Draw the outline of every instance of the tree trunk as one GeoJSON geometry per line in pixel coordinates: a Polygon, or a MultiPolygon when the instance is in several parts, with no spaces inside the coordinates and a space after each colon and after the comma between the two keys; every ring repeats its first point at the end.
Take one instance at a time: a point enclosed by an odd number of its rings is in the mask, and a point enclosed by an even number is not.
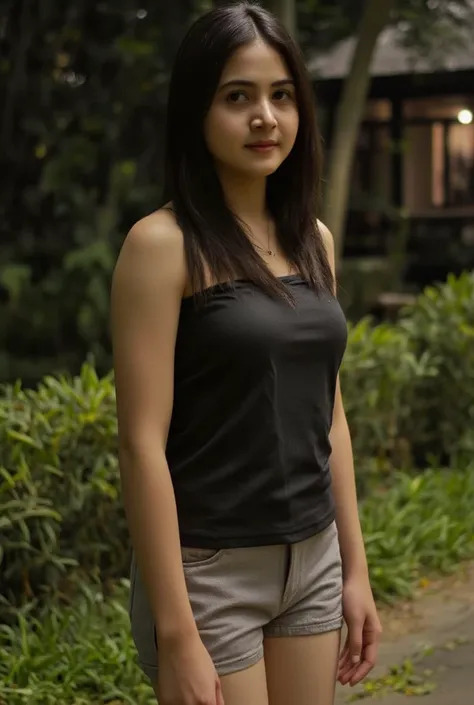
{"type": "Polygon", "coordinates": [[[378,37],[387,24],[396,0],[366,0],[350,71],[344,82],[342,94],[337,108],[333,141],[331,147],[323,212],[323,220],[334,236],[336,260],[342,255],[344,234],[350,191],[350,183],[358,135],[365,108],[370,82],[370,65],[378,37]]]}
{"type": "Polygon", "coordinates": [[[267,0],[266,4],[269,10],[279,17],[285,25],[293,38],[297,38],[296,4],[296,0],[267,0]]]}

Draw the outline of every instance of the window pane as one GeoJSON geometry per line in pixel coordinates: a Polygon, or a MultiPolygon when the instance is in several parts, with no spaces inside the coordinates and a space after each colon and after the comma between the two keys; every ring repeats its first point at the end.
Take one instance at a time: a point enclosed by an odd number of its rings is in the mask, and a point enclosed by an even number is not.
{"type": "Polygon", "coordinates": [[[432,131],[430,123],[423,125],[407,125],[405,129],[404,172],[404,204],[414,214],[432,207],[432,131]]]}
{"type": "Polygon", "coordinates": [[[434,123],[432,127],[432,202],[435,207],[442,207],[445,203],[446,198],[445,189],[445,173],[444,134],[445,126],[441,123],[434,123]]]}
{"type": "Polygon", "coordinates": [[[459,124],[449,125],[448,141],[449,157],[449,204],[453,206],[466,205],[474,205],[474,124],[466,125],[459,124]]]}

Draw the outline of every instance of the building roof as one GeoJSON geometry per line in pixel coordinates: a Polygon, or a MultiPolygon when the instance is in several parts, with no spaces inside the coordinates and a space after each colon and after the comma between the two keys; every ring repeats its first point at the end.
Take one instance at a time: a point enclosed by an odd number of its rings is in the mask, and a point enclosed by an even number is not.
{"type": "MultiPolygon", "coordinates": [[[[465,32],[459,32],[459,42],[451,43],[446,49],[446,43],[438,48],[434,47],[429,53],[404,46],[405,33],[403,26],[393,26],[384,30],[379,37],[371,64],[370,71],[372,78],[379,77],[412,74],[418,74],[440,72],[451,72],[474,69],[474,47],[472,26],[466,27],[465,32]]],[[[313,55],[308,62],[308,68],[313,79],[318,80],[342,79],[347,75],[352,59],[356,43],[356,37],[351,37],[338,43],[328,52],[313,55]]]]}

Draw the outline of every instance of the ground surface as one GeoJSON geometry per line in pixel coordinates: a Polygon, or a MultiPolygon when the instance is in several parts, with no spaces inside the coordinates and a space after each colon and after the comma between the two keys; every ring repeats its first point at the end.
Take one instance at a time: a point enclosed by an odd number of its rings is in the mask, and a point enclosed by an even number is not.
{"type": "MultiPolygon", "coordinates": [[[[380,692],[359,701],[362,705],[381,702],[385,705],[412,705],[416,702],[425,705],[468,705],[474,701],[474,563],[465,566],[458,575],[433,582],[424,587],[414,601],[381,612],[384,631],[378,664],[371,675],[371,681],[376,680],[381,686],[380,692]],[[404,691],[426,693],[418,697],[394,692],[393,683],[401,684],[404,691]],[[392,684],[387,676],[394,667],[404,665],[401,675],[393,677],[392,684]]],[[[344,705],[352,695],[362,694],[362,688],[358,687],[353,689],[338,687],[336,705],[344,705]]]]}

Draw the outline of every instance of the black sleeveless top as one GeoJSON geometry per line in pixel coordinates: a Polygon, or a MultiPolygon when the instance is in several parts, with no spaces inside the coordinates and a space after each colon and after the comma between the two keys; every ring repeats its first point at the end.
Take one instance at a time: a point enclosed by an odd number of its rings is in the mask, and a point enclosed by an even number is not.
{"type": "Polygon", "coordinates": [[[270,297],[248,281],[215,285],[206,291],[210,296],[201,308],[196,308],[191,297],[182,301],[175,353],[175,377],[174,404],[167,445],[167,458],[175,492],[182,545],[193,547],[226,548],[298,542],[322,530],[333,521],[335,513],[330,484],[329,459],[331,449],[328,435],[331,428],[336,379],[347,341],[346,321],[336,298],[327,293],[315,294],[301,276],[291,275],[279,278],[294,292],[296,307],[270,297]]]}

